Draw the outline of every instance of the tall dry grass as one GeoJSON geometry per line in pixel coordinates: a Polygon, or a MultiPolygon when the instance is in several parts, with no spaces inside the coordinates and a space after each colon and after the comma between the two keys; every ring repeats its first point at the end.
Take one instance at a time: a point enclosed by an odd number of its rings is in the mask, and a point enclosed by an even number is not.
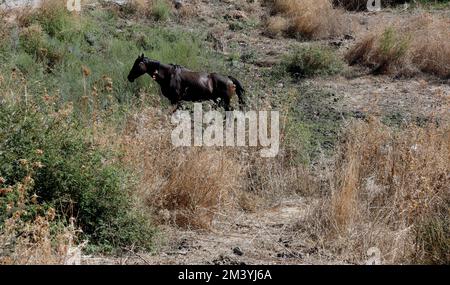
{"type": "Polygon", "coordinates": [[[134,171],[136,178],[136,205],[143,211],[151,211],[157,223],[174,225],[185,228],[200,229],[210,228],[218,214],[228,215],[240,210],[254,211],[278,201],[283,197],[294,194],[315,192],[317,184],[305,165],[289,165],[288,161],[281,157],[273,159],[261,158],[258,149],[248,148],[174,147],[171,142],[171,131],[173,127],[170,123],[168,116],[156,108],[147,108],[138,114],[130,116],[121,132],[102,127],[104,133],[99,135],[99,143],[111,148],[115,148],[123,153],[122,162],[134,171]]]}
{"type": "Polygon", "coordinates": [[[156,109],[150,108],[140,114],[130,117],[123,132],[119,134],[119,146],[124,153],[123,162],[134,170],[138,178],[137,191],[138,202],[144,211],[151,211],[155,216],[155,222],[171,224],[186,228],[208,229],[217,213],[237,206],[237,198],[241,190],[243,168],[233,153],[225,149],[197,148],[176,148],[172,146],[170,134],[172,128],[167,116],[156,109]]]}
{"type": "Polygon", "coordinates": [[[273,16],[268,19],[266,24],[267,32],[271,35],[275,35],[282,32],[289,36],[311,39],[327,38],[337,36],[347,32],[349,27],[347,20],[342,10],[334,9],[332,3],[328,0],[321,0],[317,1],[311,0],[266,0],[267,4],[271,7],[271,13],[273,16]]]}
{"type": "Polygon", "coordinates": [[[449,247],[450,171],[450,123],[444,121],[440,126],[431,123],[425,127],[411,125],[401,130],[394,130],[384,125],[377,119],[371,118],[369,122],[356,122],[350,125],[337,152],[334,164],[329,171],[331,194],[322,201],[322,205],[312,213],[305,227],[325,246],[333,249],[342,259],[360,263],[367,259],[367,250],[372,247],[380,248],[383,263],[450,263],[449,247]]]}
{"type": "Polygon", "coordinates": [[[412,19],[394,24],[390,26],[383,26],[378,30],[366,36],[358,42],[346,53],[345,57],[349,64],[361,64],[370,67],[375,73],[402,74],[408,75],[419,71],[435,75],[445,79],[450,77],[450,30],[450,19],[428,14],[422,14],[412,19]]]}

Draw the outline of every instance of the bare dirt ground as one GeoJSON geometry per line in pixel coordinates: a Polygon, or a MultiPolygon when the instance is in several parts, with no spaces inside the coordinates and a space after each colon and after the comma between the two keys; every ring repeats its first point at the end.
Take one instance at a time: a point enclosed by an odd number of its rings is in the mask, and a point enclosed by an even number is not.
{"type": "Polygon", "coordinates": [[[232,214],[219,212],[211,231],[201,232],[181,229],[168,226],[163,229],[164,239],[155,254],[133,254],[118,258],[101,258],[84,256],[83,264],[197,264],[235,265],[244,264],[340,264],[344,262],[335,260],[330,253],[306,243],[296,236],[296,226],[301,217],[307,214],[314,205],[314,201],[307,201],[303,198],[298,197],[283,201],[273,207],[252,213],[239,212],[232,214]]]}
{"type": "MultiPolygon", "coordinates": [[[[349,67],[348,75],[324,78],[319,77],[305,80],[315,86],[335,93],[344,97],[343,111],[358,112],[364,112],[370,110],[386,115],[404,114],[405,118],[420,117],[435,115],[445,112],[444,103],[450,99],[450,85],[448,81],[444,81],[420,74],[412,78],[394,78],[390,76],[373,76],[366,70],[362,70],[356,67],[349,67]]],[[[265,69],[270,69],[277,65],[284,55],[295,45],[309,44],[311,42],[301,42],[297,40],[280,37],[273,39],[263,35],[265,29],[258,27],[247,29],[243,32],[230,30],[226,21],[227,15],[243,15],[247,21],[254,22],[261,19],[268,13],[267,8],[259,9],[245,8],[244,1],[228,0],[207,5],[203,0],[199,14],[199,21],[208,23],[208,31],[220,35],[215,41],[219,43],[220,50],[227,54],[231,53],[237,49],[242,54],[253,52],[257,54],[255,61],[248,63],[256,75],[265,69]],[[248,16],[246,10],[257,11],[248,16]],[[213,9],[210,5],[215,5],[213,9]]],[[[322,40],[325,44],[338,47],[338,53],[343,54],[353,43],[372,31],[389,24],[412,19],[424,11],[417,9],[404,10],[400,7],[395,9],[386,9],[378,13],[367,12],[353,13],[347,13],[347,20],[351,30],[348,34],[338,39],[322,40]]],[[[450,17],[450,11],[444,10],[433,10],[428,12],[435,15],[450,17]]]]}
{"type": "Polygon", "coordinates": [[[390,76],[376,76],[365,75],[360,77],[349,79],[342,77],[310,80],[313,85],[336,93],[343,96],[345,102],[343,105],[344,111],[358,112],[365,113],[369,112],[387,116],[396,116],[400,115],[403,117],[397,119],[418,119],[441,114],[448,111],[445,107],[450,97],[450,85],[433,80],[430,81],[423,78],[418,78],[403,80],[392,79],[390,76]]]}
{"type": "MultiPolygon", "coordinates": [[[[297,235],[296,225],[318,202],[300,197],[285,198],[269,209],[262,209],[255,212],[219,213],[210,231],[197,231],[168,226],[161,227],[163,237],[154,254],[131,254],[115,258],[83,257],[82,263],[90,264],[269,264],[341,264],[346,262],[335,259],[332,254],[307,242],[297,235]]],[[[344,99],[343,107],[345,111],[362,112],[369,110],[389,114],[404,114],[415,117],[428,116],[442,112],[449,112],[443,108],[445,100],[450,100],[450,84],[424,76],[407,79],[396,79],[389,76],[373,76],[362,71],[356,76],[340,76],[329,78],[315,78],[306,80],[313,85],[343,95],[344,99]]],[[[202,27],[215,35],[210,44],[217,50],[229,55],[234,51],[257,53],[256,61],[250,64],[255,73],[271,68],[277,64],[284,53],[295,44],[304,44],[292,39],[281,38],[271,39],[262,35],[263,29],[258,23],[266,12],[263,8],[252,13],[245,8],[246,1],[234,0],[225,1],[198,1],[198,16],[184,28],[193,30],[202,27]],[[230,31],[228,19],[234,15],[238,18],[245,18],[251,27],[241,31],[230,31]]],[[[382,23],[413,17],[417,12],[402,11],[398,9],[385,11],[378,13],[349,13],[354,27],[351,37],[324,41],[339,46],[342,53],[356,40],[382,23]]],[[[449,11],[437,11],[433,13],[449,15],[449,11]]]]}

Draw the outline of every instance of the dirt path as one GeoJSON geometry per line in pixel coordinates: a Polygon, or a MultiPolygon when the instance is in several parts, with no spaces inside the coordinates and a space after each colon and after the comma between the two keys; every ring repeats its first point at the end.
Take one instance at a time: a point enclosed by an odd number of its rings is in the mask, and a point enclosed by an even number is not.
{"type": "Polygon", "coordinates": [[[364,75],[359,77],[350,79],[339,76],[335,78],[316,78],[309,81],[313,86],[335,93],[342,96],[345,102],[343,106],[344,111],[355,113],[356,112],[363,114],[368,113],[381,115],[397,121],[406,120],[418,120],[433,117],[439,117],[448,111],[447,107],[450,99],[450,85],[434,80],[427,80],[420,78],[401,80],[386,76],[378,76],[364,75]]]}
{"type": "Polygon", "coordinates": [[[219,214],[211,230],[202,232],[169,227],[164,228],[164,239],[156,252],[152,254],[132,254],[119,258],[105,258],[84,256],[82,260],[82,264],[216,264],[220,265],[255,264],[322,264],[339,263],[323,250],[303,242],[297,235],[297,224],[300,220],[312,207],[315,203],[300,197],[282,201],[276,206],[253,213],[238,212],[233,215],[219,214]]]}

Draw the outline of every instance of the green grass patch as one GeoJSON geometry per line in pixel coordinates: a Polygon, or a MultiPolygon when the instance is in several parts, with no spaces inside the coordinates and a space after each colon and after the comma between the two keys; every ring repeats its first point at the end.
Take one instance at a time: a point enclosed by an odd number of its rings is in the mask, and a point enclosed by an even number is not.
{"type": "Polygon", "coordinates": [[[291,162],[296,163],[307,164],[314,163],[320,154],[329,155],[332,153],[339,136],[344,120],[354,116],[351,114],[345,113],[341,111],[340,104],[342,97],[332,92],[318,89],[310,86],[302,85],[299,89],[294,99],[290,104],[289,114],[285,128],[286,134],[285,140],[287,149],[290,155],[291,162]]]}
{"type": "Polygon", "coordinates": [[[337,56],[332,48],[316,45],[297,47],[289,54],[284,58],[281,65],[282,69],[296,79],[304,77],[308,77],[324,75],[331,75],[339,73],[343,67],[343,61],[337,57],[337,56]]]}
{"type": "Polygon", "coordinates": [[[153,4],[151,10],[151,14],[153,18],[157,21],[165,21],[169,19],[171,14],[171,8],[167,1],[163,0],[155,0],[153,4]]]}

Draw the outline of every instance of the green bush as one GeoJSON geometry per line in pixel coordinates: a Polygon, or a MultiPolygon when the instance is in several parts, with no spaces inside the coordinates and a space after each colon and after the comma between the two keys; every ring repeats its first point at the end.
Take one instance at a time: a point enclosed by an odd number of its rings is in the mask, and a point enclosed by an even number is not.
{"type": "Polygon", "coordinates": [[[337,57],[335,53],[331,48],[313,45],[314,46],[299,47],[293,50],[293,52],[284,59],[282,64],[287,72],[296,78],[320,75],[330,75],[338,73],[342,69],[343,65],[342,61],[337,57]]]}
{"type": "Polygon", "coordinates": [[[0,196],[0,225],[9,215],[8,206],[12,203],[17,207],[22,207],[29,215],[24,217],[31,219],[42,209],[50,207],[56,209],[59,220],[66,221],[71,217],[75,217],[77,224],[83,231],[83,236],[89,239],[90,248],[108,252],[129,246],[135,246],[147,249],[151,248],[153,231],[147,219],[132,210],[130,190],[131,181],[125,171],[114,160],[115,154],[94,145],[89,139],[89,132],[81,127],[66,109],[55,112],[29,103],[0,104],[0,175],[5,181],[3,187],[26,184],[22,181],[33,181],[27,189],[27,195],[37,195],[37,200],[35,204],[18,205],[18,190],[0,196]]]}
{"type": "Polygon", "coordinates": [[[19,42],[21,49],[31,55],[36,56],[40,51],[40,50],[45,48],[45,35],[43,31],[41,25],[35,24],[22,30],[19,36],[19,42]]]}
{"type": "Polygon", "coordinates": [[[155,0],[153,4],[151,13],[153,17],[156,21],[165,21],[170,18],[171,9],[167,1],[163,0],[155,0]]]}
{"type": "Polygon", "coordinates": [[[20,53],[17,57],[15,62],[17,66],[22,73],[26,74],[34,72],[39,69],[40,66],[36,63],[32,56],[27,53],[20,53]]]}
{"type": "Polygon", "coordinates": [[[52,69],[57,65],[61,63],[64,57],[65,51],[64,44],[55,38],[49,37],[43,31],[39,24],[34,24],[31,26],[23,29],[20,34],[19,38],[19,42],[21,49],[36,59],[36,61],[43,63],[47,68],[52,69]]]}
{"type": "Polygon", "coordinates": [[[44,2],[41,8],[37,10],[32,16],[33,21],[39,23],[42,27],[45,32],[52,37],[55,37],[61,40],[67,40],[76,33],[74,30],[74,20],[72,15],[67,9],[64,1],[48,0],[44,2]]]}
{"type": "Polygon", "coordinates": [[[391,61],[394,63],[398,62],[406,53],[408,49],[409,45],[409,38],[404,35],[400,35],[393,27],[386,28],[381,36],[380,43],[379,42],[380,55],[383,59],[387,61],[391,61]]]}

